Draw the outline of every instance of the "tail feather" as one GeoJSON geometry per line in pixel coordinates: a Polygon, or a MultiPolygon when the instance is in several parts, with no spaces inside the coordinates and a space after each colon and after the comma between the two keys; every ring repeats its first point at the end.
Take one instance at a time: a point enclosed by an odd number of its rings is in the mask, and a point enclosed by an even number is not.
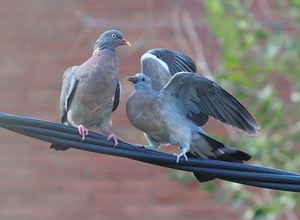
{"type": "MultiPolygon", "coordinates": [[[[252,158],[251,157],[250,155],[246,153],[231,147],[216,140],[210,137],[203,133],[199,133],[196,134],[198,134],[205,139],[211,149],[211,154],[207,155],[203,152],[201,152],[201,146],[199,146],[199,149],[193,150],[194,153],[188,153],[187,156],[190,157],[203,157],[204,154],[208,159],[226,161],[232,162],[243,163],[244,161],[248,161],[252,158]],[[196,155],[198,150],[203,155],[196,155]]],[[[214,177],[208,176],[201,173],[193,172],[194,176],[196,177],[199,182],[205,182],[210,181],[215,179],[214,177]]]]}
{"type": "Polygon", "coordinates": [[[59,145],[51,144],[50,149],[54,149],[58,151],[60,150],[61,151],[65,151],[69,149],[71,147],[63,146],[59,145]]]}
{"type": "MultiPolygon", "coordinates": [[[[193,172],[193,174],[198,181],[201,182],[207,182],[215,179],[215,178],[198,172],[193,172]]],[[[189,152],[185,154],[189,157],[196,158],[198,157],[194,155],[189,152]]]]}
{"type": "Polygon", "coordinates": [[[205,134],[199,133],[209,144],[212,149],[213,154],[214,154],[213,158],[209,157],[209,159],[214,159],[218,160],[234,162],[243,163],[243,161],[248,161],[252,158],[251,157],[250,155],[246,153],[231,147],[216,140],[210,137],[205,134]]]}

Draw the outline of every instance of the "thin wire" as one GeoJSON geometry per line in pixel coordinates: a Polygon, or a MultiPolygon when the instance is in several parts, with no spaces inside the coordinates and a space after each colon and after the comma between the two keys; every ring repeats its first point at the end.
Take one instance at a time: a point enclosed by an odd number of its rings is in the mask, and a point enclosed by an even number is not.
{"type": "Polygon", "coordinates": [[[34,138],[61,146],[70,147],[81,150],[110,155],[129,158],[138,161],[169,168],[191,172],[201,173],[201,174],[229,181],[258,187],[281,190],[288,191],[300,192],[300,175],[296,173],[281,170],[272,168],[222,161],[210,160],[198,158],[190,158],[187,162],[183,157],[177,165],[175,156],[166,153],[149,150],[137,147],[128,143],[120,143],[114,148],[114,142],[106,142],[106,137],[96,133],[90,132],[85,141],[81,143],[81,138],[76,128],[71,127],[48,121],[33,118],[14,115],[2,112],[0,112],[0,126],[6,129],[34,138]]]}

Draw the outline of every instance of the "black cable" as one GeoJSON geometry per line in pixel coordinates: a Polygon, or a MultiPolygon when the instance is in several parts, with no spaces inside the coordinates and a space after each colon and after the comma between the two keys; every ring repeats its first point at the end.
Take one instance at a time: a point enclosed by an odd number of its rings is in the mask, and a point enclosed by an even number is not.
{"type": "Polygon", "coordinates": [[[289,191],[300,192],[300,175],[296,173],[270,168],[258,166],[222,161],[210,160],[198,158],[189,158],[188,162],[182,157],[178,165],[176,159],[173,155],[161,152],[149,150],[137,147],[128,143],[120,143],[114,148],[114,142],[106,142],[106,137],[96,133],[90,132],[85,141],[81,142],[81,138],[76,128],[71,127],[48,121],[26,117],[8,114],[0,111],[0,126],[9,130],[34,138],[58,145],[92,152],[105,154],[128,158],[143,162],[165,167],[191,172],[197,172],[209,176],[233,182],[259,187],[289,191]]]}

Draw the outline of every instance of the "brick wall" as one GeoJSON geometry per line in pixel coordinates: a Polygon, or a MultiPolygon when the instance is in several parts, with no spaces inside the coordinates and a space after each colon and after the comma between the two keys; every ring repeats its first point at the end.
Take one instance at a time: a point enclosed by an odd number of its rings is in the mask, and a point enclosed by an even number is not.
{"type": "MultiPolygon", "coordinates": [[[[139,58],[146,50],[156,47],[166,47],[183,50],[186,48],[174,32],[176,25],[183,25],[173,20],[179,16],[174,5],[180,6],[179,11],[188,10],[197,22],[197,28],[205,45],[208,57],[212,60],[217,55],[216,44],[205,23],[205,12],[201,3],[189,0],[180,5],[180,1],[161,1],[155,0],[139,1],[53,0],[1,0],[0,5],[0,92],[1,96],[0,101],[1,111],[55,121],[59,121],[59,113],[58,104],[63,72],[70,66],[80,64],[91,55],[93,45],[99,34],[108,29],[119,28],[132,44],[131,48],[119,48],[118,52],[121,68],[121,80],[127,75],[140,71],[139,58]],[[99,19],[88,21],[86,15],[99,19]]],[[[0,219],[174,219],[228,219],[237,218],[239,212],[230,209],[229,205],[216,203],[213,196],[201,191],[195,184],[185,184],[170,180],[167,176],[169,170],[121,158],[84,152],[72,149],[65,152],[57,152],[49,149],[49,144],[0,129],[0,219]]],[[[132,88],[130,84],[123,80],[124,93],[121,106],[113,116],[114,125],[112,130],[127,141],[140,143],[144,142],[142,134],[128,124],[124,108],[128,96],[132,88]]],[[[187,49],[186,54],[193,56],[187,49]]]]}

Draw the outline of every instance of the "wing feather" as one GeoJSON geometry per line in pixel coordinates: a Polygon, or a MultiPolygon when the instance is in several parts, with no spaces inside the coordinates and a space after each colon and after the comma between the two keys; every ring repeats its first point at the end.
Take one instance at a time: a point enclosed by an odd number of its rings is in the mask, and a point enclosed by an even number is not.
{"type": "Polygon", "coordinates": [[[63,79],[63,83],[60,98],[60,118],[62,123],[66,123],[67,121],[67,113],[71,102],[75,91],[77,86],[78,81],[76,78],[75,73],[78,67],[79,66],[74,66],[69,68],[64,72],[63,79]]]}
{"type": "Polygon", "coordinates": [[[112,112],[114,112],[117,108],[119,105],[121,97],[122,92],[122,88],[120,80],[118,80],[115,94],[113,106],[112,112]]]}
{"type": "Polygon", "coordinates": [[[170,102],[179,103],[172,99],[178,99],[183,106],[186,112],[186,116],[199,125],[196,115],[200,114],[200,118],[204,114],[213,117],[218,120],[229,125],[233,126],[245,131],[251,135],[256,135],[259,128],[258,124],[244,106],[231,95],[217,84],[214,82],[206,78],[196,74],[187,72],[181,72],[175,74],[167,84],[161,89],[160,93],[164,98],[170,102]]]}
{"type": "Polygon", "coordinates": [[[178,51],[166,49],[167,48],[154,48],[156,49],[149,50],[148,53],[150,53],[154,55],[159,59],[166,63],[168,65],[169,71],[171,76],[178,72],[184,71],[191,72],[195,72],[197,71],[195,62],[189,57],[182,53],[178,51]]]}

